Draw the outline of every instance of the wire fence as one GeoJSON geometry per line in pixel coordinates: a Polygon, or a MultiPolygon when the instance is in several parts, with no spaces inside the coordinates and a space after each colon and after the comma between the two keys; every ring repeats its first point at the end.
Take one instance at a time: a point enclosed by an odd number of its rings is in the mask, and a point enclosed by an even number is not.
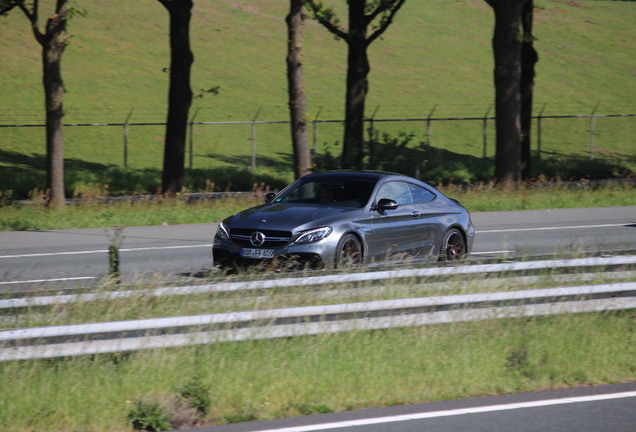
{"type": "MultiPolygon", "coordinates": [[[[601,153],[604,157],[608,153],[624,156],[636,156],[636,114],[596,114],[598,104],[591,113],[563,115],[545,114],[545,104],[533,118],[532,135],[533,149],[538,158],[543,154],[556,153],[555,149],[570,145],[576,153],[588,155],[593,160],[601,153]],[[622,119],[621,124],[608,124],[611,119],[622,119]],[[606,124],[599,125],[601,118],[606,124]]],[[[480,116],[435,116],[436,106],[425,116],[415,117],[375,118],[377,110],[366,120],[367,130],[389,129],[395,131],[407,129],[416,136],[420,143],[448,148],[461,145],[469,146],[475,156],[485,158],[493,155],[495,148],[495,117],[491,106],[480,116]]],[[[199,109],[194,109],[188,124],[186,165],[192,170],[195,156],[211,157],[209,141],[219,141],[219,136],[233,136],[225,140],[225,148],[241,147],[240,151],[252,169],[257,169],[259,159],[272,158],[267,152],[259,151],[259,147],[271,151],[271,147],[263,143],[278,140],[289,131],[289,120],[259,120],[261,110],[256,111],[251,120],[239,121],[198,121],[199,109]],[[235,129],[232,133],[216,132],[213,139],[205,132],[207,128],[220,129],[229,127],[235,129]],[[247,146],[239,144],[245,140],[249,141],[247,146]],[[261,134],[265,137],[259,141],[261,134]]],[[[130,139],[133,128],[154,128],[155,140],[165,127],[166,122],[131,121],[135,110],[130,110],[121,122],[83,122],[65,123],[66,128],[121,128],[120,139],[109,138],[111,142],[121,140],[121,163],[125,168],[130,166],[131,147],[136,144],[130,139]]],[[[343,119],[320,119],[320,110],[308,123],[311,149],[315,153],[322,151],[327,143],[341,139],[343,119]]],[[[0,128],[45,128],[44,124],[30,123],[0,124],[0,128]]],[[[291,147],[288,143],[280,147],[288,152],[291,147]]]]}

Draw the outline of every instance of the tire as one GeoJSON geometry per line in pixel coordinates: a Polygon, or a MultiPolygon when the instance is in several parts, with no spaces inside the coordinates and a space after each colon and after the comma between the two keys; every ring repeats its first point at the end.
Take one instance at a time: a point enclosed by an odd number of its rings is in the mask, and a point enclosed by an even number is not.
{"type": "Polygon", "coordinates": [[[467,253],[467,247],[464,235],[456,228],[452,228],[445,233],[441,244],[439,256],[439,261],[456,261],[464,259],[467,253]]]}
{"type": "Polygon", "coordinates": [[[336,253],[335,264],[336,268],[352,268],[360,266],[362,263],[363,254],[362,245],[358,237],[352,234],[345,234],[339,242],[336,253]]]}

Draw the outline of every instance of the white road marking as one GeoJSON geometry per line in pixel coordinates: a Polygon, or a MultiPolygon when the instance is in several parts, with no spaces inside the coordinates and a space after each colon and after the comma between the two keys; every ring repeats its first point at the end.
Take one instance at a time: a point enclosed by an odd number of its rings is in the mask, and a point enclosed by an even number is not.
{"type": "Polygon", "coordinates": [[[498,254],[502,254],[513,253],[517,251],[511,250],[500,250],[498,251],[489,251],[475,252],[471,252],[470,255],[483,255],[498,254]]]}
{"type": "MultiPolygon", "coordinates": [[[[108,253],[108,250],[89,250],[87,251],[78,251],[58,252],[12,255],[0,255],[0,259],[5,258],[17,258],[40,257],[50,256],[67,255],[96,254],[94,253],[108,253]]],[[[206,247],[212,247],[212,243],[208,244],[192,245],[170,246],[163,246],[139,248],[120,248],[119,252],[131,252],[155,250],[174,249],[199,248],[206,247]]]]}
{"type": "Polygon", "coordinates": [[[588,402],[623,398],[636,397],[636,391],[627,392],[575,397],[524,402],[467,408],[418,413],[345,421],[303,426],[289,427],[273,429],[255,429],[251,432],[304,432],[328,430],[340,428],[364,426],[374,424],[381,424],[413,420],[417,420],[462,415],[511,410],[518,409],[588,402]]]}
{"type": "Polygon", "coordinates": [[[542,227],[528,228],[502,229],[476,231],[476,234],[489,233],[518,232],[529,231],[559,230],[570,229],[582,229],[599,228],[625,226],[629,224],[621,223],[619,224],[609,224],[591,225],[569,226],[542,227]]]}
{"type": "Polygon", "coordinates": [[[211,243],[208,244],[190,245],[171,246],[157,247],[135,248],[125,249],[127,248],[121,248],[120,251],[123,252],[130,252],[143,251],[152,250],[173,249],[177,249],[196,248],[211,247],[214,245],[211,243]]]}
{"type": "Polygon", "coordinates": [[[86,276],[88,277],[76,277],[60,278],[44,279],[32,280],[12,281],[8,281],[0,282],[0,285],[19,284],[39,283],[43,283],[59,281],[66,281],[87,280],[98,279],[98,277],[86,276]]]}

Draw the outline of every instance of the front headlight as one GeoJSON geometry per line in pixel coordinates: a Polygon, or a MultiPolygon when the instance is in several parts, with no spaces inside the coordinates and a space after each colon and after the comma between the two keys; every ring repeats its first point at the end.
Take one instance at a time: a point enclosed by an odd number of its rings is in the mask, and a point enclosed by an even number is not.
{"type": "Polygon", "coordinates": [[[300,235],[295,241],[294,243],[299,244],[304,244],[318,241],[323,239],[329,236],[333,232],[332,228],[327,226],[328,227],[323,227],[311,229],[303,232],[300,235]]]}
{"type": "Polygon", "coordinates": [[[218,226],[216,234],[216,237],[226,240],[230,239],[229,230],[225,223],[221,222],[218,226]]]}

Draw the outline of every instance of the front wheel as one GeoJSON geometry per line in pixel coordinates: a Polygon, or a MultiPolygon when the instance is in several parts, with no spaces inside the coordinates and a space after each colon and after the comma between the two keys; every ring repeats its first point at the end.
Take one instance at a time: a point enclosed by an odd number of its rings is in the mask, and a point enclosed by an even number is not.
{"type": "Polygon", "coordinates": [[[336,253],[336,261],[335,263],[337,268],[351,268],[356,267],[362,264],[362,245],[359,239],[354,234],[346,234],[341,239],[338,245],[336,253]]]}
{"type": "Polygon", "coordinates": [[[464,259],[467,253],[466,241],[462,233],[457,228],[453,228],[446,232],[443,238],[440,250],[439,261],[455,261],[464,259]]]}

